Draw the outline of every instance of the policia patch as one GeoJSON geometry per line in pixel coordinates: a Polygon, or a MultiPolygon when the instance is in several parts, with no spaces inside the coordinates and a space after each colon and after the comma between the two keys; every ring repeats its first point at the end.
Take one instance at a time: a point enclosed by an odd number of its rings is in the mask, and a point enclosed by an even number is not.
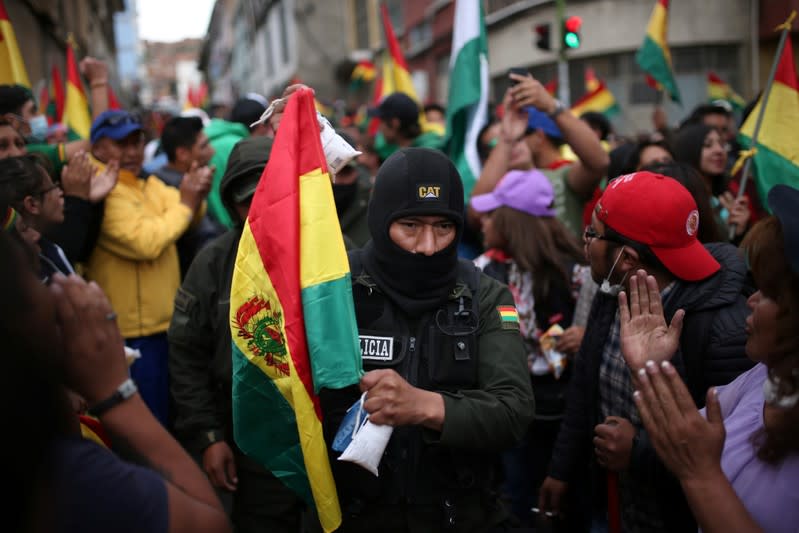
{"type": "Polygon", "coordinates": [[[496,308],[500,318],[502,326],[502,329],[513,330],[517,331],[520,329],[518,313],[515,306],[509,305],[497,306],[496,308]]]}
{"type": "Polygon", "coordinates": [[[362,359],[381,361],[392,361],[393,357],[393,337],[386,337],[361,335],[359,336],[362,359]]]}

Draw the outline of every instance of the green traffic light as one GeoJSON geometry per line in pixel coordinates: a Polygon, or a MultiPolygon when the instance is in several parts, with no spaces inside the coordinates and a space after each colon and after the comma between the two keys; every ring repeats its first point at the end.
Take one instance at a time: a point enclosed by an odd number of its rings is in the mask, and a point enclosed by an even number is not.
{"type": "Polygon", "coordinates": [[[575,33],[569,32],[564,36],[564,41],[567,47],[572,48],[578,48],[580,45],[580,40],[579,36],[575,33]]]}

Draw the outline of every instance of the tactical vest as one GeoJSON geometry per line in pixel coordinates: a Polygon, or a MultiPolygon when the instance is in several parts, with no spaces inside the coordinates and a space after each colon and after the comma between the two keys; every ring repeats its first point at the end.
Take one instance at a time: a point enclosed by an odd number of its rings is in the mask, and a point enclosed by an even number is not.
{"type": "MultiPolygon", "coordinates": [[[[360,260],[361,250],[350,252],[353,292],[364,370],[392,368],[412,385],[425,390],[455,392],[478,387],[478,329],[480,325],[478,294],[480,271],[467,261],[458,261],[458,283],[445,304],[417,319],[409,318],[381,292],[379,288],[363,269],[360,260]]],[[[320,394],[324,416],[325,436],[343,512],[354,514],[371,504],[441,505],[445,512],[456,513],[456,504],[468,493],[472,502],[495,487],[496,457],[488,454],[451,449],[437,444],[435,432],[414,426],[395,428],[379,467],[379,476],[375,477],[360,466],[336,460],[338,454],[329,447],[345,412],[361,396],[356,387],[337,391],[322,390],[320,394]]]]}

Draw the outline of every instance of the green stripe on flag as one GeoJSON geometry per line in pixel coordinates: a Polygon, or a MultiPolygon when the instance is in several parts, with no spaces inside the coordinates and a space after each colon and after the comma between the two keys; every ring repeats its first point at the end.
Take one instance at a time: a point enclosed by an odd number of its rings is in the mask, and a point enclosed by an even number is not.
{"type": "Polygon", "coordinates": [[[315,392],[322,387],[337,389],[352,385],[352,376],[362,373],[362,365],[358,340],[357,322],[354,311],[351,280],[351,276],[348,272],[344,277],[304,288],[301,292],[304,319],[315,392]]]}
{"type": "Polygon", "coordinates": [[[667,60],[663,49],[650,37],[646,35],[643,44],[636,54],[636,62],[643,70],[649,74],[667,90],[672,100],[678,103],[681,103],[681,97],[673,74],[672,67],[667,60]]]}
{"type": "MultiPolygon", "coordinates": [[[[761,205],[770,212],[766,200],[772,187],[779,184],[784,184],[799,189],[799,166],[778,153],[763,145],[758,143],[757,152],[753,158],[754,178],[761,205]]],[[[739,134],[739,140],[744,147],[751,147],[751,138],[739,134]]]]}
{"type": "Polygon", "coordinates": [[[239,447],[247,450],[248,456],[269,470],[288,487],[294,491],[310,506],[315,506],[306,471],[298,433],[295,412],[272,381],[262,370],[250,363],[234,342],[231,342],[232,348],[233,381],[236,385],[233,389],[233,415],[234,439],[239,447]],[[263,422],[269,420],[268,424],[263,422]]]}

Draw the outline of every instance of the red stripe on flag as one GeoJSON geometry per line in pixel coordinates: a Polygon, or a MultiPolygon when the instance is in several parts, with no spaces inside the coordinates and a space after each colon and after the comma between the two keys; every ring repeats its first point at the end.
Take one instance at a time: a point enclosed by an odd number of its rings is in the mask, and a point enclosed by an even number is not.
{"type": "Polygon", "coordinates": [[[71,83],[85,98],[85,93],[76,61],[73,48],[71,44],[68,44],[66,58],[67,77],[68,83],[71,83]]]}
{"type": "Polygon", "coordinates": [[[326,164],[320,140],[316,111],[314,105],[313,92],[309,89],[301,89],[292,96],[287,105],[281,125],[280,135],[276,137],[272,150],[272,154],[262,176],[253,200],[248,221],[263,264],[278,297],[283,313],[288,346],[297,374],[314,405],[316,413],[320,420],[322,416],[318,398],[314,392],[303,313],[300,278],[300,214],[299,177],[320,167],[326,173],[326,164]],[[300,114],[300,120],[285,120],[293,114],[300,114]]]}
{"type": "Polygon", "coordinates": [[[712,83],[721,84],[726,84],[718,75],[711,71],[709,72],[708,73],[708,81],[712,83]]]}
{"type": "Polygon", "coordinates": [[[668,9],[669,0],[659,0],[659,2],[663,7],[664,9],[668,9]]]}
{"type": "Polygon", "coordinates": [[[65,95],[63,82],[60,71],[56,65],[53,65],[51,69],[51,80],[56,108],[56,121],[60,123],[63,119],[63,115],[65,102],[65,95]]]}
{"type": "Polygon", "coordinates": [[[797,84],[797,77],[792,46],[790,36],[786,40],[784,49],[778,65],[774,80],[794,89],[795,90],[799,90],[799,84],[797,84]]]}
{"type": "Polygon", "coordinates": [[[3,20],[10,21],[6,9],[2,0],[0,0],[0,20],[3,20]]]}
{"type": "Polygon", "coordinates": [[[408,67],[393,29],[386,4],[381,4],[381,10],[383,23],[386,39],[386,43],[392,57],[396,65],[408,71],[408,67]]]}

